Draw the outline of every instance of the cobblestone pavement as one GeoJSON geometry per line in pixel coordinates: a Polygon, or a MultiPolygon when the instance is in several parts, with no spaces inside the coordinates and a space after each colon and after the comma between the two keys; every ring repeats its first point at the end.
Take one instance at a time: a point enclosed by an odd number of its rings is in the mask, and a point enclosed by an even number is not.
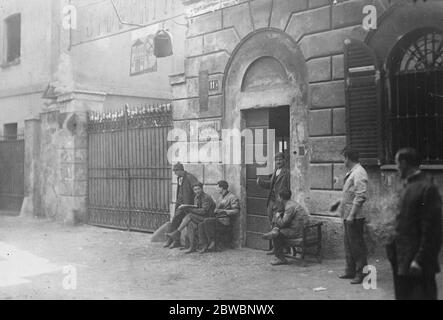
{"type": "MultiPolygon", "coordinates": [[[[273,259],[262,252],[248,249],[230,250],[218,253],[186,255],[178,250],[163,249],[159,243],[151,243],[149,234],[124,232],[87,226],[67,227],[48,221],[8,217],[0,217],[0,299],[197,299],[281,299],[285,300],[300,299],[393,299],[393,294],[389,266],[384,258],[371,258],[370,263],[377,267],[377,290],[366,290],[361,286],[350,285],[347,280],[339,280],[336,275],[342,271],[343,260],[327,260],[321,264],[311,263],[305,268],[298,261],[286,266],[273,267],[268,263],[273,259]],[[71,284],[76,271],[77,278],[76,290],[65,290],[66,284],[71,284]],[[313,291],[320,287],[327,289],[322,291],[313,291]]],[[[443,277],[439,275],[440,297],[443,289],[443,277]]]]}

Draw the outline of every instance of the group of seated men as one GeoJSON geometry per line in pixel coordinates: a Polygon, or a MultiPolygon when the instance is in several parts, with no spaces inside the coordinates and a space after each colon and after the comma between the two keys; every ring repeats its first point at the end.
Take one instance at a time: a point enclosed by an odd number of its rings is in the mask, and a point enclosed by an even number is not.
{"type": "MultiPolygon", "coordinates": [[[[240,210],[240,201],[234,194],[229,191],[229,183],[221,180],[217,183],[220,195],[216,202],[203,190],[203,185],[190,173],[185,171],[183,165],[179,163],[174,166],[173,170],[177,177],[177,197],[175,214],[171,222],[169,231],[166,235],[168,239],[164,247],[174,248],[181,247],[181,234],[187,228],[188,245],[186,253],[198,252],[203,253],[216,250],[219,238],[223,235],[230,235],[231,218],[239,214],[240,210]]],[[[280,153],[275,156],[276,164],[276,169],[268,182],[259,178],[257,182],[261,187],[270,190],[267,205],[267,209],[271,231],[262,236],[265,240],[270,240],[273,248],[270,254],[275,255],[276,260],[271,263],[275,265],[287,264],[284,253],[287,239],[297,239],[302,237],[303,230],[308,220],[308,215],[302,206],[293,200],[289,185],[289,171],[285,167],[285,156],[280,153]]]]}
{"type": "Polygon", "coordinates": [[[238,198],[229,191],[229,184],[225,181],[219,181],[217,184],[220,196],[215,203],[210,195],[206,194],[203,189],[203,185],[190,173],[185,171],[182,164],[175,164],[174,171],[177,176],[177,198],[175,214],[171,222],[170,229],[166,235],[168,239],[164,247],[174,248],[181,247],[181,235],[185,228],[187,228],[188,247],[185,253],[194,253],[200,247],[198,251],[202,254],[206,252],[216,250],[217,238],[221,235],[225,235],[230,234],[231,218],[237,215],[240,211],[240,203],[238,198]]]}

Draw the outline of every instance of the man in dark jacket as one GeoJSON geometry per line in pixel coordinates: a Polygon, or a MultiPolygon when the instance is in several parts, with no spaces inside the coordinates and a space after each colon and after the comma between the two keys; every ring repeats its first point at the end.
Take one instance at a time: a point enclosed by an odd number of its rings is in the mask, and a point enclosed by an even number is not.
{"type": "Polygon", "coordinates": [[[401,178],[405,180],[405,184],[400,196],[398,212],[395,223],[395,233],[393,239],[387,247],[387,253],[393,269],[395,295],[397,300],[423,299],[430,300],[437,300],[437,288],[435,276],[440,270],[438,258],[442,240],[441,227],[441,198],[437,187],[431,178],[419,170],[420,160],[418,153],[413,148],[407,148],[399,151],[396,156],[396,162],[401,178]]]}
{"type": "Polygon", "coordinates": [[[191,253],[195,252],[197,248],[195,239],[197,230],[197,226],[201,223],[206,219],[214,216],[214,210],[216,205],[211,196],[210,196],[204,192],[202,183],[196,183],[193,187],[195,194],[194,205],[189,205],[183,204],[177,209],[181,212],[184,212],[186,215],[179,226],[175,231],[166,234],[166,236],[178,242],[182,231],[191,224],[195,225],[188,229],[188,235],[190,243],[190,248],[184,253],[191,253]]]}
{"type": "Polygon", "coordinates": [[[268,233],[263,235],[264,239],[273,241],[274,252],[276,257],[275,261],[270,264],[275,265],[283,265],[288,263],[284,255],[284,249],[287,239],[302,239],[304,227],[307,225],[309,218],[307,212],[300,204],[295,201],[291,200],[292,194],[290,190],[284,190],[279,193],[277,199],[283,206],[282,210],[276,213],[273,219],[273,229],[268,233]]]}
{"type": "MultiPolygon", "coordinates": [[[[194,203],[195,194],[192,187],[198,183],[198,181],[196,177],[190,173],[185,171],[184,166],[180,163],[174,164],[173,171],[177,177],[177,191],[174,217],[173,217],[169,231],[171,233],[175,231],[179,226],[187,213],[183,210],[179,210],[180,205],[193,205],[194,203]]],[[[163,247],[175,248],[180,246],[180,240],[174,241],[169,237],[167,241],[163,247]]]]}
{"type": "Polygon", "coordinates": [[[277,208],[277,203],[276,198],[280,192],[286,190],[290,190],[290,174],[289,170],[285,167],[286,163],[284,153],[277,153],[275,156],[275,164],[276,168],[274,172],[270,177],[270,180],[264,180],[259,177],[257,179],[257,184],[261,186],[262,188],[270,190],[267,201],[267,214],[271,224],[277,208]]]}

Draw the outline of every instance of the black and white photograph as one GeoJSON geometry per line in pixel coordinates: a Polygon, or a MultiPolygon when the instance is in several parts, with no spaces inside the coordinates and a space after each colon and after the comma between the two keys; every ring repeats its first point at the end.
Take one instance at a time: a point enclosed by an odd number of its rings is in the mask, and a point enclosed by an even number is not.
{"type": "Polygon", "coordinates": [[[443,188],[443,0],[0,0],[0,300],[115,300],[159,301],[160,318],[240,316],[281,317],[279,301],[312,300],[443,300],[442,202],[443,188]]]}

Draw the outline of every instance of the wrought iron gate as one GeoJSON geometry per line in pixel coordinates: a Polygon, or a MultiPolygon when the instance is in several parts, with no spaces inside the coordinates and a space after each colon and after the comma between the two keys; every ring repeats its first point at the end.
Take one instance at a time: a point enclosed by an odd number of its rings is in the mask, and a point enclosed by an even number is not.
{"type": "Polygon", "coordinates": [[[119,112],[104,114],[91,113],[89,117],[88,132],[89,148],[88,167],[88,218],[89,224],[99,226],[128,230],[152,232],[169,220],[169,211],[171,200],[171,187],[172,175],[167,156],[169,144],[167,140],[168,132],[172,126],[171,106],[167,104],[154,107],[146,107],[131,111],[127,106],[119,112]]]}
{"type": "Polygon", "coordinates": [[[0,210],[4,213],[19,213],[23,202],[24,194],[24,155],[25,147],[23,138],[19,139],[5,139],[0,141],[0,210]]]}

